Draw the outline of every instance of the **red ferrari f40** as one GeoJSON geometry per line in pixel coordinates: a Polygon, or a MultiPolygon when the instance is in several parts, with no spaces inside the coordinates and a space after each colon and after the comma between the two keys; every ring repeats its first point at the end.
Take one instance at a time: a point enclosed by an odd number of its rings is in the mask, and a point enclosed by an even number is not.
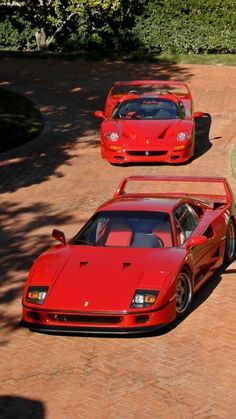
{"type": "Polygon", "coordinates": [[[98,208],[95,213],[72,239],[67,242],[63,232],[53,229],[53,235],[60,243],[44,252],[33,264],[24,288],[22,303],[23,307],[21,324],[33,330],[53,332],[106,333],[124,334],[146,332],[162,327],[189,312],[194,294],[223,263],[231,263],[235,255],[235,203],[229,184],[225,178],[161,176],[132,176],[122,180],[113,197],[98,208]]]}

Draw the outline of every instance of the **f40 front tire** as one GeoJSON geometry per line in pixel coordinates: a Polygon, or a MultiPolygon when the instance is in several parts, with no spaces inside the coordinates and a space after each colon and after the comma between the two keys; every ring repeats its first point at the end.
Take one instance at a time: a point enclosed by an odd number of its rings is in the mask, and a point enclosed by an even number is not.
{"type": "Polygon", "coordinates": [[[176,316],[179,317],[183,317],[188,311],[191,305],[193,294],[193,290],[191,274],[187,268],[183,268],[183,270],[179,273],[177,282],[176,293],[176,316]]]}

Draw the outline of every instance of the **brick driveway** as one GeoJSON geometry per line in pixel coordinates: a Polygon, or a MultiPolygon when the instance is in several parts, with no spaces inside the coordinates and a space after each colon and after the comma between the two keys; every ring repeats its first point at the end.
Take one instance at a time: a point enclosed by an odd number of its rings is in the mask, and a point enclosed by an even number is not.
{"type": "Polygon", "coordinates": [[[236,183],[231,174],[230,153],[236,141],[236,67],[176,65],[130,64],[105,62],[87,63],[77,61],[20,59],[3,59],[0,68],[0,81],[2,85],[26,95],[36,103],[43,113],[45,126],[41,135],[32,142],[0,155],[0,186],[1,194],[0,223],[1,256],[0,331],[1,341],[0,418],[95,419],[188,419],[193,418],[216,419],[236,418],[236,361],[235,310],[236,292],[235,281],[236,263],[215,274],[195,297],[192,312],[185,320],[162,333],[145,337],[127,338],[55,336],[34,333],[19,327],[21,290],[29,267],[36,256],[52,242],[50,232],[54,226],[63,229],[69,238],[103,200],[111,196],[120,179],[125,176],[135,174],[191,174],[227,176],[236,194],[236,183]],[[191,163],[177,167],[163,165],[119,167],[111,166],[100,158],[98,128],[100,123],[92,115],[92,111],[103,107],[106,92],[113,80],[141,78],[170,78],[186,81],[192,90],[196,109],[209,113],[210,131],[208,140],[205,127],[197,127],[197,157],[191,163]]]}

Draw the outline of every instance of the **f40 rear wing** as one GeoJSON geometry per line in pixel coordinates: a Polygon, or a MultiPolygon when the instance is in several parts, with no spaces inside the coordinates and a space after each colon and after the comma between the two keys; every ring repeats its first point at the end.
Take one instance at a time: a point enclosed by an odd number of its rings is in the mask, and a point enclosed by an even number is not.
{"type": "Polygon", "coordinates": [[[167,176],[162,175],[158,176],[131,176],[123,179],[112,197],[115,198],[127,195],[158,196],[190,196],[201,199],[205,199],[211,201],[219,201],[230,204],[234,203],[234,197],[230,186],[226,178],[220,177],[181,176],[167,176]]]}

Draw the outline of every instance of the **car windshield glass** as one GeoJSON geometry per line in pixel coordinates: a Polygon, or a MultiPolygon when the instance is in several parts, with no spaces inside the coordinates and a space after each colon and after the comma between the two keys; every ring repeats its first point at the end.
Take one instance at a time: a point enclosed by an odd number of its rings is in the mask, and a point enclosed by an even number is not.
{"type": "Polygon", "coordinates": [[[164,247],[169,247],[173,246],[170,219],[168,214],[163,212],[135,211],[102,211],[94,216],[71,241],[71,244],[113,247],[151,248],[164,247]]]}
{"type": "Polygon", "coordinates": [[[179,106],[174,102],[170,100],[162,98],[139,98],[126,100],[118,105],[113,112],[112,119],[126,119],[157,120],[174,119],[178,119],[183,118],[183,112],[179,106]]]}

